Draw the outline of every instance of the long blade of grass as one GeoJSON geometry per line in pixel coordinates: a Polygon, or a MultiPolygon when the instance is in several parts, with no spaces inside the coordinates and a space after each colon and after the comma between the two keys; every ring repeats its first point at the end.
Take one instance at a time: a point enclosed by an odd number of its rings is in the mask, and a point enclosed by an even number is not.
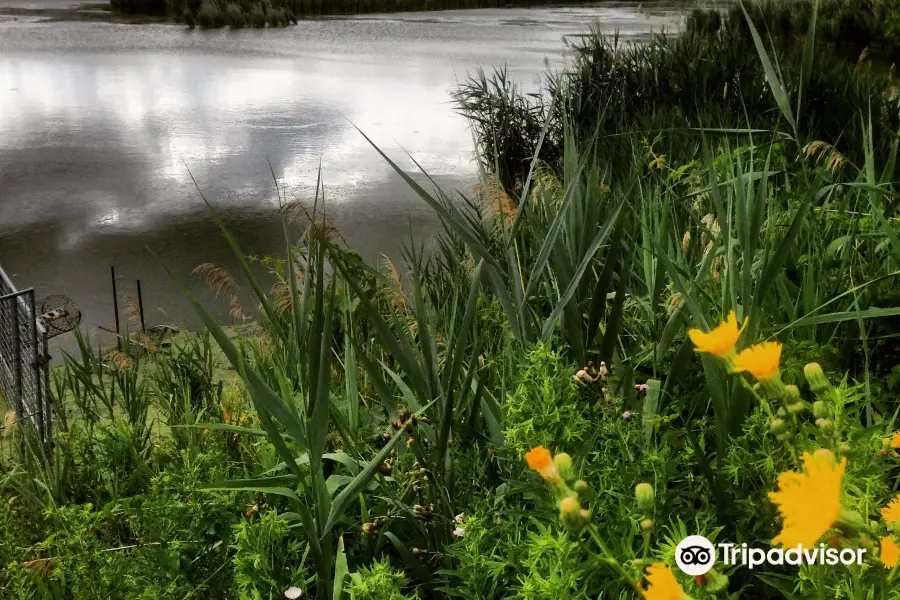
{"type": "Polygon", "coordinates": [[[776,102],[782,114],[796,132],[796,121],[794,117],[788,95],[772,63],[761,38],[750,16],[741,1],[741,9],[743,12],[766,76],[766,78],[776,102]]]}

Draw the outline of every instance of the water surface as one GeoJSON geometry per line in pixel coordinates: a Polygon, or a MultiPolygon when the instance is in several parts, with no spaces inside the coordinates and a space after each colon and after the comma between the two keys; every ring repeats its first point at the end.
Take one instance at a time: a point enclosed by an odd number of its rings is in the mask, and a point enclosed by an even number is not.
{"type": "MultiPolygon", "coordinates": [[[[321,163],[329,218],[342,232],[349,245],[370,261],[383,252],[393,256],[411,233],[422,240],[437,228],[434,218],[354,128],[358,127],[404,166],[412,168],[407,151],[445,187],[467,190],[475,180],[471,135],[463,118],[454,111],[450,95],[457,83],[478,68],[504,64],[525,89],[535,89],[547,63],[556,69],[564,63],[564,37],[585,33],[593,22],[637,40],[652,30],[676,27],[680,4],[607,3],[599,6],[411,13],[306,21],[288,29],[194,32],[179,26],[44,21],[24,18],[0,20],[0,264],[21,288],[34,287],[38,295],[67,294],[81,307],[88,330],[114,325],[108,267],[115,265],[124,294],[133,294],[134,280],[141,278],[147,323],[197,322],[147,250],[151,247],[184,281],[201,261],[233,265],[192,180],[225,217],[248,252],[261,255],[283,251],[273,173],[289,197],[310,200],[321,163]]],[[[6,0],[19,6],[60,6],[62,0],[6,0]]]]}

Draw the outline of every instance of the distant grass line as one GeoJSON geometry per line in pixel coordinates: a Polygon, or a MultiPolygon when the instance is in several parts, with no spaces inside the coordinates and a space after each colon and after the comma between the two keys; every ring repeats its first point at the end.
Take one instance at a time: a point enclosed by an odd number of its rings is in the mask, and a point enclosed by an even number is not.
{"type": "Polygon", "coordinates": [[[296,23],[299,19],[319,16],[487,8],[524,7],[554,5],[572,5],[593,3],[597,0],[378,0],[112,0],[110,7],[114,14],[126,16],[150,16],[187,24],[191,28],[251,27],[258,28],[285,26],[296,23]]]}

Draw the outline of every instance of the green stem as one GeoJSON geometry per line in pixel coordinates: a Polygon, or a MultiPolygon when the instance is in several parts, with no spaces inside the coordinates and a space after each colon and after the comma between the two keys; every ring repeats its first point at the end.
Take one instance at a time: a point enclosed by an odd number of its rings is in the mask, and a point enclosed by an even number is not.
{"type": "Polygon", "coordinates": [[[588,525],[588,530],[592,538],[602,552],[604,561],[610,566],[629,584],[632,589],[637,590],[639,589],[637,581],[632,577],[612,554],[599,533],[595,524],[588,525]]]}

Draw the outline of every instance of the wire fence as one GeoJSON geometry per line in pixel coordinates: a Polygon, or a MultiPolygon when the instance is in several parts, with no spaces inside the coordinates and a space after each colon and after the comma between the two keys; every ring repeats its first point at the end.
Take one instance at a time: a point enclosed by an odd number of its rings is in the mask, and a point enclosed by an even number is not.
{"type": "Polygon", "coordinates": [[[33,289],[17,290],[5,272],[0,267],[0,390],[10,405],[12,415],[4,419],[1,435],[8,437],[11,429],[23,424],[31,425],[45,443],[50,441],[52,428],[49,371],[48,335],[46,330],[38,320],[33,289]]]}

